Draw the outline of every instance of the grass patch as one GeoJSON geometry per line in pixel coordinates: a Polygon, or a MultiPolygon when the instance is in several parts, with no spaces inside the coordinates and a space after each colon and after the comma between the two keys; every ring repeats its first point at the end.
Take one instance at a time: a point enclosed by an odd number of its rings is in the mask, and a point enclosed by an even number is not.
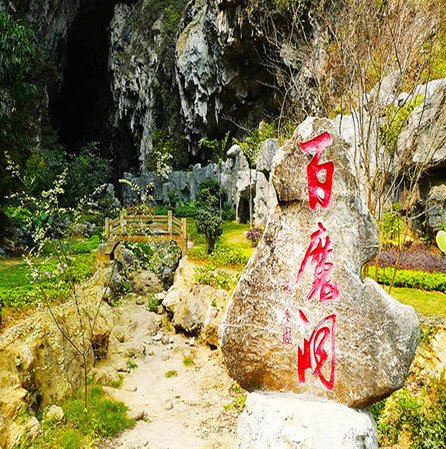
{"type": "Polygon", "coordinates": [[[158,301],[155,297],[153,293],[149,294],[148,293],[148,297],[147,306],[149,311],[156,312],[158,311],[158,301]]]}
{"type": "MultiPolygon", "coordinates": [[[[32,284],[29,267],[24,261],[19,259],[11,260],[0,260],[0,302],[6,309],[10,308],[14,310],[26,308],[38,304],[42,296],[39,286],[32,284]]],[[[99,240],[97,236],[85,241],[74,241],[66,245],[70,253],[68,265],[69,273],[78,283],[92,275],[94,271],[96,260],[93,250],[98,246],[99,240]]],[[[57,268],[59,262],[55,256],[49,259],[38,259],[34,261],[39,267],[40,274],[48,273],[48,277],[44,276],[41,285],[48,299],[64,301],[72,295],[69,283],[64,280],[64,276],[59,274],[57,268]]]]}
{"type": "Polygon", "coordinates": [[[121,374],[120,373],[118,379],[112,381],[110,385],[111,385],[112,388],[116,388],[117,389],[121,387],[124,379],[124,376],[121,374]]]}
{"type": "Polygon", "coordinates": [[[178,374],[176,370],[170,370],[165,373],[165,377],[168,378],[172,378],[177,376],[178,374]]]}
{"type": "Polygon", "coordinates": [[[422,316],[435,317],[440,317],[446,320],[446,294],[439,292],[433,292],[415,289],[394,287],[391,293],[396,299],[402,303],[410,305],[422,316]]]}
{"type": "Polygon", "coordinates": [[[185,356],[183,359],[183,363],[186,367],[190,367],[194,365],[194,361],[192,357],[188,356],[185,356]]]}
{"type": "Polygon", "coordinates": [[[137,364],[131,357],[127,359],[126,365],[129,371],[133,369],[136,369],[138,365],[137,364]]]}
{"type": "Polygon", "coordinates": [[[24,445],[21,447],[44,448],[62,447],[68,449],[75,449],[93,446],[95,439],[114,436],[135,424],[134,420],[128,419],[126,415],[127,409],[124,403],[115,401],[106,397],[100,385],[89,385],[88,390],[88,399],[89,405],[88,412],[84,412],[84,403],[83,392],[79,391],[74,398],[64,401],[61,405],[64,411],[64,418],[62,422],[42,421],[42,434],[31,446],[24,445]]]}
{"type": "Polygon", "coordinates": [[[233,272],[226,270],[218,269],[212,264],[204,267],[199,267],[195,268],[195,279],[199,284],[208,285],[214,288],[218,288],[223,289],[228,291],[232,291],[235,287],[240,277],[241,272],[233,272]]]}

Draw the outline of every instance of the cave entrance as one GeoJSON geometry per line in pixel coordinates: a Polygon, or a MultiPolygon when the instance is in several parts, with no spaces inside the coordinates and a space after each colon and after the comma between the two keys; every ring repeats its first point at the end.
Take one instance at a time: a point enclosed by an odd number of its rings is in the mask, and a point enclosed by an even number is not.
{"type": "Polygon", "coordinates": [[[107,28],[112,18],[116,0],[87,0],[82,5],[68,32],[65,62],[62,84],[59,93],[49,102],[54,124],[58,130],[61,143],[66,147],[67,151],[74,152],[88,142],[94,141],[103,142],[106,135],[108,112],[112,103],[108,70],[108,33],[107,28]]]}
{"type": "MultiPolygon", "coordinates": [[[[119,128],[113,130],[108,122],[113,113],[114,105],[110,86],[111,76],[108,70],[109,42],[109,26],[114,14],[114,8],[118,0],[85,0],[82,4],[77,15],[68,32],[62,83],[59,91],[50,100],[50,108],[54,125],[58,131],[60,141],[69,153],[78,153],[79,149],[89,142],[99,142],[99,148],[102,156],[112,159],[116,176],[120,176],[122,171],[138,165],[137,151],[133,136],[129,129],[119,128]]],[[[134,3],[136,0],[127,0],[126,3],[134,3]]]]}

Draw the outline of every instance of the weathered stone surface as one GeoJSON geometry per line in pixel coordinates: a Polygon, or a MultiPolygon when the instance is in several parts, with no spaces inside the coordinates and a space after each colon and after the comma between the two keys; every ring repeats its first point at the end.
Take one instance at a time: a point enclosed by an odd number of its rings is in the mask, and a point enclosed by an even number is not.
{"type": "Polygon", "coordinates": [[[439,230],[446,221],[446,184],[442,185],[433,187],[432,188],[429,193],[426,203],[426,207],[427,223],[430,228],[434,230],[439,230]]]}
{"type": "Polygon", "coordinates": [[[133,273],[131,283],[133,293],[134,292],[140,294],[156,293],[163,290],[163,287],[159,278],[152,272],[148,270],[140,270],[140,271],[133,273]]]}
{"type": "Polygon", "coordinates": [[[247,398],[245,410],[239,418],[237,448],[242,449],[260,448],[265,449],[305,448],[324,449],[373,449],[378,447],[378,439],[373,419],[367,410],[357,410],[329,401],[320,401],[291,394],[269,393],[250,393],[247,398]]]}
{"type": "Polygon", "coordinates": [[[260,145],[256,163],[257,170],[264,172],[270,172],[272,168],[272,163],[275,155],[279,147],[278,139],[268,139],[263,142],[260,145]]]}
{"type": "Polygon", "coordinates": [[[361,279],[361,266],[376,254],[379,245],[375,224],[370,214],[361,201],[349,156],[350,151],[347,144],[338,137],[328,121],[314,119],[312,133],[300,137],[298,133],[276,155],[272,172],[272,181],[279,201],[271,214],[263,237],[233,293],[222,327],[222,348],[230,374],[246,389],[280,390],[311,394],[357,407],[363,407],[380,399],[403,385],[413,358],[418,336],[418,320],[413,309],[396,301],[370,279],[361,279]],[[329,207],[323,210],[318,203],[315,211],[310,210],[307,182],[307,166],[312,158],[300,151],[299,144],[325,132],[330,131],[334,142],[322,153],[321,162],[334,161],[333,189],[329,207]],[[319,255],[326,270],[333,266],[324,286],[337,284],[339,296],[333,300],[325,299],[317,288],[313,298],[308,300],[315,278],[317,255],[303,264],[306,252],[326,247],[326,256],[319,255]],[[311,247],[311,236],[319,229],[321,237],[311,247]],[[326,228],[326,234],[320,229],[319,222],[326,228]],[[303,270],[297,283],[300,266],[303,270]]]}
{"type": "Polygon", "coordinates": [[[54,405],[51,405],[45,416],[46,420],[52,421],[56,421],[58,422],[62,420],[64,416],[64,412],[62,408],[58,406],[54,405]]]}

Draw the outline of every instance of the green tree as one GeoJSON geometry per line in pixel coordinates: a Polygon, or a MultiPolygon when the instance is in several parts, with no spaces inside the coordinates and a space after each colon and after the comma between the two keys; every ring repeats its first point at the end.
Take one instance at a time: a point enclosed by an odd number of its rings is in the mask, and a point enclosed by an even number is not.
{"type": "Polygon", "coordinates": [[[217,240],[221,235],[223,231],[222,226],[222,219],[217,209],[210,207],[206,207],[201,209],[197,212],[196,221],[196,226],[199,233],[204,235],[206,240],[207,245],[207,249],[208,255],[212,253],[215,247],[215,244],[217,240]]]}

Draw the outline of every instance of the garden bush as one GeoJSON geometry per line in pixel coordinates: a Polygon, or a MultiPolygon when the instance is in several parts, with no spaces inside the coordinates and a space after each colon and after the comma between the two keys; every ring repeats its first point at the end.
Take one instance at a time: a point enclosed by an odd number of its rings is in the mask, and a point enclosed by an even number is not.
{"type": "MultiPolygon", "coordinates": [[[[416,242],[407,242],[407,244],[402,248],[398,264],[398,268],[412,270],[418,270],[432,273],[437,272],[446,272],[446,256],[442,255],[437,248],[430,247],[425,244],[416,242]]],[[[399,250],[397,246],[393,245],[385,245],[379,256],[379,267],[391,267],[395,266],[399,250]]]]}
{"type": "Polygon", "coordinates": [[[376,420],[380,447],[386,447],[391,446],[400,447],[399,443],[409,438],[411,442],[410,447],[416,449],[440,449],[444,448],[446,431],[446,387],[445,374],[438,379],[431,376],[417,391],[413,388],[404,387],[387,398],[372,406],[371,410],[376,420]]]}
{"type": "MultiPolygon", "coordinates": [[[[446,273],[432,273],[420,271],[402,270],[397,270],[393,286],[419,289],[424,290],[434,290],[446,293],[446,273]]],[[[393,275],[393,268],[378,268],[378,282],[389,286],[393,275]]],[[[368,276],[374,279],[375,275],[375,267],[369,267],[368,276]]]]}
{"type": "Polygon", "coordinates": [[[195,269],[195,277],[196,281],[200,284],[209,285],[215,288],[220,288],[226,290],[232,290],[236,285],[240,277],[240,273],[232,273],[219,269],[217,269],[215,265],[208,265],[210,266],[195,269]]]}

